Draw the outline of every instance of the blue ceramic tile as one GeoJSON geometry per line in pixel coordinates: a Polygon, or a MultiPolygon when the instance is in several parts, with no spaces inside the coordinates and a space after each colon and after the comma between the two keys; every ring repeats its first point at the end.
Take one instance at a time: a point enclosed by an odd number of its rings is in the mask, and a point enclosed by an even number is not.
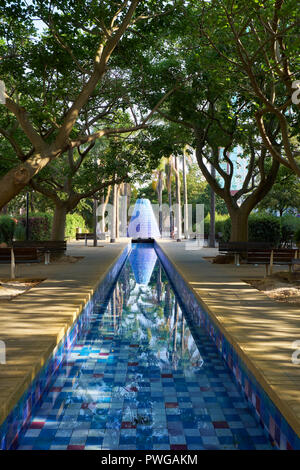
{"type": "MultiPolygon", "coordinates": [[[[51,386],[58,387],[57,391],[44,394],[39,406],[51,402],[49,413],[43,408],[36,408],[32,418],[39,417],[39,410],[43,409],[44,428],[37,437],[20,436],[19,448],[29,447],[51,449],[73,445],[81,445],[87,449],[99,446],[105,449],[129,448],[143,450],[176,448],[181,445],[186,449],[205,448],[224,449],[232,445],[239,449],[253,449],[257,446],[271,447],[267,437],[248,433],[245,424],[253,429],[262,429],[237,387],[235,380],[225,362],[220,356],[212,339],[203,327],[195,329],[193,324],[200,326],[185,310],[181,301],[175,293],[160,263],[153,264],[153,246],[143,247],[144,258],[129,258],[108,298],[105,299],[103,287],[89,305],[87,317],[69,350],[65,352],[62,364],[51,386]],[[228,430],[230,422],[243,422],[244,427],[234,429],[234,436],[217,436],[213,424],[217,421],[228,430]],[[60,435],[50,425],[56,422],[71,426],[75,433],[60,435]],[[139,285],[140,273],[149,268],[148,283],[139,285]],[[90,431],[103,431],[103,436],[88,435],[90,431]],[[80,409],[69,407],[81,403],[80,409]],[[146,260],[151,260],[151,270],[146,260]],[[226,415],[225,409],[231,410],[226,415]]],[[[217,329],[210,329],[211,334],[218,338],[217,329]]],[[[183,290],[186,304],[192,303],[183,290]]],[[[199,304],[190,307],[199,311],[199,304]]]]}

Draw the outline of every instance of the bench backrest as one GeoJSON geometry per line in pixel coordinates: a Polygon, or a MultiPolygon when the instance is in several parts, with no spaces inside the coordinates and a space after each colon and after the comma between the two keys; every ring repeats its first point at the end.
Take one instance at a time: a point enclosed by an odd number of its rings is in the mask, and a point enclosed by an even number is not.
{"type": "MultiPolygon", "coordinates": [[[[37,253],[37,249],[35,248],[28,247],[26,248],[14,248],[14,254],[16,263],[17,262],[29,260],[37,260],[38,258],[37,253]]],[[[0,260],[5,261],[10,261],[11,259],[11,249],[9,248],[0,248],[0,260]]]]}
{"type": "Polygon", "coordinates": [[[297,256],[298,252],[298,250],[296,249],[289,249],[283,248],[285,249],[274,249],[273,252],[273,261],[276,262],[292,262],[292,258],[293,259],[297,256]]]}
{"type": "Polygon", "coordinates": [[[248,250],[247,255],[248,262],[250,261],[253,263],[260,263],[264,262],[268,263],[271,262],[271,255],[273,251],[273,263],[292,263],[292,259],[294,259],[297,253],[297,249],[288,249],[280,248],[282,249],[264,250],[248,250]]]}
{"type": "Polygon", "coordinates": [[[93,239],[94,237],[94,233],[76,233],[76,240],[84,239],[88,238],[86,239],[93,239]]]}
{"type": "Polygon", "coordinates": [[[267,242],[221,242],[220,240],[219,245],[219,251],[227,251],[246,252],[250,250],[263,250],[267,249],[271,250],[273,248],[272,247],[271,243],[267,242]]]}
{"type": "Polygon", "coordinates": [[[67,247],[67,244],[65,240],[47,240],[43,241],[39,240],[30,240],[26,241],[14,241],[13,244],[14,248],[24,248],[28,247],[46,251],[46,250],[53,251],[66,251],[67,247]]]}

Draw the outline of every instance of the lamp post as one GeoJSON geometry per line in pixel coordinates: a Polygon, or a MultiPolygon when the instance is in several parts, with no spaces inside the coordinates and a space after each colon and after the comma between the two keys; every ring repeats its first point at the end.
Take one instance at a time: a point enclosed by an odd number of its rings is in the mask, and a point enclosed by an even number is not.
{"type": "Polygon", "coordinates": [[[98,202],[96,198],[94,198],[93,203],[93,217],[94,221],[93,240],[93,246],[96,247],[97,245],[97,212],[98,202]]]}
{"type": "Polygon", "coordinates": [[[27,192],[26,195],[26,241],[30,240],[29,239],[29,192],[27,192]]]}
{"type": "Polygon", "coordinates": [[[113,198],[112,211],[111,230],[111,234],[110,243],[115,243],[116,241],[116,228],[117,208],[117,186],[118,185],[114,184],[113,189],[113,198]]]}

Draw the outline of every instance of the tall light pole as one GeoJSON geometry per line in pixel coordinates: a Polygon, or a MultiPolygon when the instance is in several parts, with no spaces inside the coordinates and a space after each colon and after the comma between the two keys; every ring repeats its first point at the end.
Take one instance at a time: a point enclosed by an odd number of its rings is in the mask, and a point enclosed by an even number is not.
{"type": "Polygon", "coordinates": [[[93,227],[94,228],[93,233],[93,246],[96,247],[97,245],[97,212],[98,202],[96,198],[94,198],[93,203],[93,218],[94,222],[93,227]]]}
{"type": "Polygon", "coordinates": [[[29,239],[29,192],[27,192],[26,195],[26,241],[30,240],[29,239]]]}

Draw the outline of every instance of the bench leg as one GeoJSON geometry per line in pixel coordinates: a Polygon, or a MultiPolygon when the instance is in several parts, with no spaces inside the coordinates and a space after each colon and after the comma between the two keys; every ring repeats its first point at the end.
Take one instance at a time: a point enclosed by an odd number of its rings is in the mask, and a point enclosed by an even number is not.
{"type": "Polygon", "coordinates": [[[240,266],[239,259],[239,254],[237,253],[235,253],[234,257],[235,255],[235,264],[236,266],[240,266]]]}
{"type": "Polygon", "coordinates": [[[11,247],[11,260],[10,271],[11,279],[15,279],[16,274],[15,270],[16,271],[15,257],[13,249],[11,247]]]}
{"type": "Polygon", "coordinates": [[[50,263],[50,252],[45,252],[45,265],[51,264],[50,263]]]}
{"type": "Polygon", "coordinates": [[[265,266],[266,268],[265,279],[268,275],[268,266],[270,265],[267,264],[265,266]]]}
{"type": "Polygon", "coordinates": [[[289,265],[289,268],[288,281],[291,282],[292,266],[293,265],[289,265]]]}

